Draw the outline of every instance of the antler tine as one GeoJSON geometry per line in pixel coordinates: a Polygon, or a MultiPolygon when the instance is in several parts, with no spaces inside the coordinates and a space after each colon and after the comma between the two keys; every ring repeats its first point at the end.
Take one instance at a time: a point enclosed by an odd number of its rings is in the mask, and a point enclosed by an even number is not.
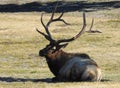
{"type": "Polygon", "coordinates": [[[54,14],[56,12],[58,4],[58,1],[57,3],[54,10],[53,9],[52,15],[50,19],[51,20],[53,20],[54,14]]]}
{"type": "MultiPolygon", "coordinates": [[[[60,16],[57,18],[53,20],[56,21],[61,21],[67,25],[71,25],[65,21],[66,20],[61,19],[64,13],[63,11],[60,16]]],[[[58,4],[58,2],[57,2],[54,12],[56,11],[58,4]]]]}
{"type": "Polygon", "coordinates": [[[53,40],[47,26],[45,25],[42,18],[43,18],[44,13],[42,13],[41,16],[41,22],[43,26],[44,27],[46,32],[48,35],[47,35],[44,33],[40,31],[36,28],[36,31],[42,35],[49,41],[53,41],[53,40]]]}
{"type": "Polygon", "coordinates": [[[57,18],[53,19],[54,15],[54,13],[53,13],[51,18],[47,25],[48,26],[49,26],[51,22],[60,21],[66,24],[67,25],[71,25],[68,23],[63,19],[62,18],[62,17],[64,13],[63,11],[60,16],[57,18]]]}
{"type": "Polygon", "coordinates": [[[63,19],[62,18],[62,17],[64,13],[63,11],[61,14],[56,20],[59,19],[59,21],[61,21],[67,25],[71,25],[68,23],[63,19]]]}
{"type": "Polygon", "coordinates": [[[53,19],[55,11],[56,11],[58,5],[58,1],[57,3],[54,10],[53,11],[50,19],[49,20],[49,21],[46,26],[48,27],[49,26],[51,22],[53,22],[54,19],[53,19]]]}
{"type": "Polygon", "coordinates": [[[94,23],[94,18],[92,18],[92,20],[89,30],[85,32],[92,33],[103,33],[101,31],[97,30],[92,30],[94,23]]]}
{"type": "MultiPolygon", "coordinates": [[[[41,22],[43,26],[44,27],[47,34],[48,34],[47,37],[47,39],[45,36],[46,39],[50,41],[53,40],[50,33],[48,29],[48,26],[45,25],[43,21],[43,19],[42,19],[44,14],[42,12],[41,18],[41,22]]],[[[43,33],[40,33],[40,30],[39,33],[41,34],[43,33]]]]}
{"type": "Polygon", "coordinates": [[[50,41],[54,41],[52,38],[52,37],[48,29],[48,28],[50,24],[51,23],[52,23],[55,11],[56,11],[58,3],[57,3],[55,7],[55,10],[53,11],[50,19],[46,25],[44,24],[43,19],[42,19],[44,14],[42,12],[41,18],[41,22],[43,26],[44,27],[46,32],[48,35],[45,34],[37,29],[36,30],[41,34],[48,40],[50,41]]]}
{"type": "Polygon", "coordinates": [[[58,43],[67,42],[68,42],[72,41],[76,39],[82,34],[85,29],[86,25],[86,20],[85,13],[83,13],[83,26],[80,32],[75,36],[69,39],[66,39],[58,40],[58,43]]]}
{"type": "Polygon", "coordinates": [[[48,40],[51,40],[49,36],[44,33],[40,31],[36,28],[36,31],[42,35],[48,40]]]}
{"type": "Polygon", "coordinates": [[[60,16],[58,18],[54,18],[55,10],[56,12],[58,5],[58,1],[53,12],[52,13],[51,17],[49,21],[46,26],[48,27],[50,24],[51,23],[57,21],[61,21],[67,25],[71,25],[65,21],[66,20],[61,19],[64,13],[63,11],[60,16]]]}
{"type": "Polygon", "coordinates": [[[94,18],[92,18],[91,26],[90,27],[89,31],[91,31],[94,23],[94,18]]]}
{"type": "Polygon", "coordinates": [[[81,30],[74,38],[75,39],[79,37],[83,32],[85,30],[86,24],[86,20],[85,13],[83,13],[83,26],[81,30]]]}

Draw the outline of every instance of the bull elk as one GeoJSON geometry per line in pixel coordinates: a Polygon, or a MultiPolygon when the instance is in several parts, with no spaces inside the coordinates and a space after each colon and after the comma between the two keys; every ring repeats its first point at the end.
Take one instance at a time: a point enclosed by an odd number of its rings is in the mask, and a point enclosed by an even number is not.
{"type": "Polygon", "coordinates": [[[49,44],[44,48],[39,51],[39,56],[45,57],[50,70],[55,76],[52,80],[55,81],[100,81],[101,79],[101,70],[98,66],[96,62],[90,58],[87,54],[83,53],[69,53],[65,52],[60,48],[63,48],[67,46],[69,42],[75,40],[82,35],[85,29],[86,25],[86,20],[85,13],[83,13],[83,26],[79,33],[75,36],[71,38],[66,39],[54,40],[49,30],[49,25],[54,22],[59,21],[61,21],[67,24],[61,17],[63,16],[63,12],[58,18],[54,18],[54,16],[55,10],[54,10],[49,21],[48,21],[46,25],[44,24],[43,20],[43,16],[44,14],[41,15],[41,23],[43,26],[46,32],[46,34],[37,29],[35,29],[49,41],[49,44]]]}

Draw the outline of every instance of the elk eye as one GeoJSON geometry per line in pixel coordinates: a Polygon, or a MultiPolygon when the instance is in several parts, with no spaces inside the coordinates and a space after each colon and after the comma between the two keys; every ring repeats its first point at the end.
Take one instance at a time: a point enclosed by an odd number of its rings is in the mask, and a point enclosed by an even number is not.
{"type": "Polygon", "coordinates": [[[56,47],[53,47],[53,49],[56,49],[56,47]]]}

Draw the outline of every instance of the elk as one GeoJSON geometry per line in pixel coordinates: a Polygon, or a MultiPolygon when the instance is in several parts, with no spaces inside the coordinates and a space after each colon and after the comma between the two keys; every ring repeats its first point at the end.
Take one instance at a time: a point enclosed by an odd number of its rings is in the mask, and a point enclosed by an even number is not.
{"type": "Polygon", "coordinates": [[[46,33],[39,31],[41,30],[36,29],[36,31],[40,33],[45,39],[49,41],[49,44],[44,47],[46,48],[41,49],[39,52],[39,56],[45,57],[49,68],[52,73],[53,73],[55,77],[51,80],[54,81],[63,81],[61,82],[70,81],[100,81],[101,79],[101,70],[95,61],[90,58],[89,55],[88,55],[84,53],[68,53],[63,51],[62,48],[65,48],[68,44],[70,42],[75,40],[82,35],[85,29],[86,25],[86,20],[85,13],[83,13],[83,26],[79,33],[73,37],[72,38],[64,39],[59,39],[57,40],[53,39],[53,38],[49,30],[49,25],[54,22],[59,21],[61,21],[67,24],[61,17],[63,16],[63,12],[58,18],[54,18],[55,10],[54,10],[49,21],[45,24],[43,21],[43,16],[44,14],[41,15],[41,23],[44,28],[46,32],[46,33]]]}

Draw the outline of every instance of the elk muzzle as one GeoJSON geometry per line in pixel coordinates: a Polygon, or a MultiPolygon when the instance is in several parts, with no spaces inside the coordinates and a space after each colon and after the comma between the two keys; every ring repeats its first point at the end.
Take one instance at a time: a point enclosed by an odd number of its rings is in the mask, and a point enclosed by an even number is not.
{"type": "Polygon", "coordinates": [[[45,52],[42,50],[39,51],[39,56],[45,56],[45,52]]]}

